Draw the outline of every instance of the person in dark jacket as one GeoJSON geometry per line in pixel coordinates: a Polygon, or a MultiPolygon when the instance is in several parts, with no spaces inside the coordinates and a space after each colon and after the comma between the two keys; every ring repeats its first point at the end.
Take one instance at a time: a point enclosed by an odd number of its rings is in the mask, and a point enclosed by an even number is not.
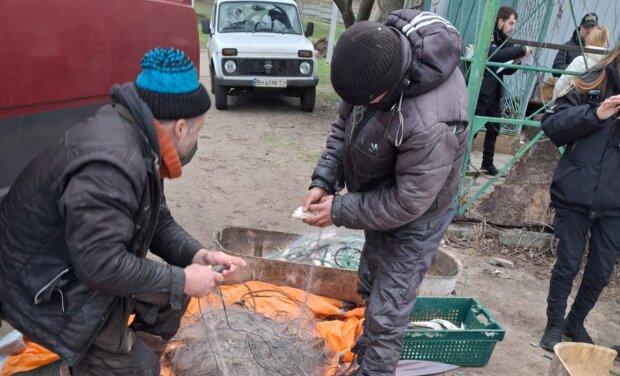
{"type": "MultiPolygon", "coordinates": [[[[598,18],[597,14],[592,12],[584,15],[578,28],[573,33],[571,39],[564,44],[565,46],[576,47],[580,47],[580,39],[581,41],[581,46],[585,47],[586,45],[585,41],[587,36],[594,27],[598,25],[598,18]]],[[[559,50],[555,58],[552,67],[554,69],[565,70],[576,57],[581,56],[581,52],[578,50],[559,50]]],[[[560,77],[562,74],[552,74],[556,77],[560,77]]]]}
{"type": "Polygon", "coordinates": [[[310,191],[303,201],[304,209],[315,213],[305,223],[322,227],[333,224],[353,229],[365,230],[365,243],[360,263],[358,291],[366,303],[364,330],[352,351],[357,354],[360,375],[393,375],[401,353],[404,334],[416,298],[417,290],[437,251],[441,240],[454,214],[453,206],[468,136],[467,91],[464,79],[457,66],[461,49],[461,39],[455,28],[444,19],[431,13],[409,9],[391,13],[386,25],[374,22],[358,22],[343,33],[334,51],[331,75],[333,87],[342,99],[338,107],[338,114],[327,140],[327,149],[322,155],[313,174],[310,191]],[[346,186],[347,194],[337,195],[346,186]],[[434,47],[422,50],[422,45],[434,47]]]}
{"type": "Polygon", "coordinates": [[[212,270],[210,265],[228,265],[227,274],[244,265],[243,260],[218,252],[208,251],[176,223],[167,207],[161,178],[178,178],[197,150],[197,138],[210,105],[210,100],[191,62],[181,50],[159,48],[148,52],[142,60],[142,70],[134,83],[112,86],[111,104],[103,106],[95,116],[73,127],[31,162],[19,176],[0,204],[0,301],[2,317],[27,337],[59,355],[63,360],[23,374],[38,375],[64,374],[81,375],[159,375],[159,359],[145,343],[160,344],[175,334],[190,297],[200,297],[208,294],[224,277],[212,270]],[[148,250],[161,257],[165,263],[145,258],[148,250]],[[137,314],[130,328],[126,327],[131,313],[137,314]]]}
{"type": "Polygon", "coordinates": [[[584,326],[584,321],[604,288],[609,282],[616,261],[620,255],[620,133],[618,118],[620,111],[620,44],[613,52],[583,76],[574,81],[575,90],[556,100],[555,105],[544,115],[541,128],[555,145],[567,147],[558,164],[551,184],[551,205],[555,209],[554,232],[559,241],[557,251],[557,259],[552,271],[547,302],[547,325],[540,344],[542,348],[552,351],[555,344],[562,341],[563,334],[573,341],[593,343],[584,326]],[[589,241],[589,251],[582,281],[570,311],[565,319],[565,313],[574,278],[578,273],[586,245],[589,241]]]}
{"type": "MultiPolygon", "coordinates": [[[[506,41],[512,34],[516,26],[518,14],[512,7],[501,7],[498,12],[491,45],[488,52],[490,61],[505,63],[519,64],[521,58],[532,55],[531,47],[526,46],[516,46],[506,41]]],[[[516,70],[492,67],[488,67],[497,77],[485,70],[475,113],[479,116],[501,117],[501,100],[503,93],[502,82],[497,80],[503,80],[503,76],[515,74],[516,70]]],[[[481,169],[492,175],[496,175],[498,171],[494,164],[495,145],[500,129],[500,125],[495,123],[487,123],[481,169]]]]}

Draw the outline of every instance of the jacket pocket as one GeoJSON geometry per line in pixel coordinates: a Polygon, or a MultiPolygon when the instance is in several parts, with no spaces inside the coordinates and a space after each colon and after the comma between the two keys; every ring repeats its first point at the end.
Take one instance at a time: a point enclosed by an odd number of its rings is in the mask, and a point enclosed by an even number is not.
{"type": "Polygon", "coordinates": [[[552,183],[558,182],[565,177],[581,168],[582,164],[574,160],[569,156],[565,155],[559,161],[555,171],[552,179],[552,183]]]}
{"type": "Polygon", "coordinates": [[[357,142],[353,145],[352,158],[353,169],[356,175],[358,175],[364,180],[370,179],[381,176],[393,175],[394,169],[395,155],[390,145],[384,142],[372,142],[357,142]]]}
{"type": "Polygon", "coordinates": [[[44,303],[50,302],[54,293],[59,293],[61,300],[61,306],[64,313],[65,308],[64,305],[64,296],[62,290],[60,289],[61,285],[62,277],[66,275],[71,270],[68,268],[66,268],[57,274],[37,291],[34,296],[34,304],[37,305],[44,303]]]}
{"type": "Polygon", "coordinates": [[[553,201],[579,205],[586,207],[590,207],[598,181],[598,169],[591,165],[578,162],[565,155],[559,162],[554,175],[551,186],[551,195],[553,201]]]}

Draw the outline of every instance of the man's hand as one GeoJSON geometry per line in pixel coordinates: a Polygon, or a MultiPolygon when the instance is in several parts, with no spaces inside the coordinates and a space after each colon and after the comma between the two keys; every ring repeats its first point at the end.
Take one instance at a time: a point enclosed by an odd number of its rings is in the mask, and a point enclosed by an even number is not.
{"type": "Polygon", "coordinates": [[[319,187],[312,187],[309,191],[303,200],[302,203],[303,210],[307,212],[310,210],[310,206],[313,204],[319,203],[322,198],[330,194],[324,189],[319,187]]]}
{"type": "Polygon", "coordinates": [[[246,262],[242,259],[238,257],[232,256],[220,251],[209,251],[205,249],[200,249],[196,254],[193,260],[193,264],[206,265],[204,266],[211,265],[213,266],[218,265],[222,265],[228,267],[221,273],[225,276],[231,274],[235,271],[240,267],[245,267],[247,266],[246,262]]]}
{"type": "Polygon", "coordinates": [[[533,49],[529,46],[525,46],[525,49],[526,51],[524,56],[527,57],[531,56],[533,53],[533,49]]]}
{"type": "Polygon", "coordinates": [[[608,98],[604,101],[601,104],[597,109],[596,113],[599,119],[605,120],[617,114],[620,110],[620,95],[616,95],[608,98]]]}
{"type": "Polygon", "coordinates": [[[196,263],[188,266],[184,269],[185,275],[185,280],[184,293],[191,297],[200,298],[205,296],[212,292],[216,285],[223,282],[224,278],[222,274],[217,273],[212,270],[211,266],[206,266],[196,263]]]}
{"type": "Polygon", "coordinates": [[[334,196],[332,195],[326,195],[321,198],[319,203],[310,205],[309,210],[315,213],[315,215],[311,217],[304,220],[304,224],[305,223],[312,226],[321,227],[326,227],[334,224],[331,215],[331,208],[334,196]]]}

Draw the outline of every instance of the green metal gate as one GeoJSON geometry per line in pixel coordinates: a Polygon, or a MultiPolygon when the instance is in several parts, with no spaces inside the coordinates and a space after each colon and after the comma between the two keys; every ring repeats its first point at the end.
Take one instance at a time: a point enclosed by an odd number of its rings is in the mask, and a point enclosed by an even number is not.
{"type": "MultiPolygon", "coordinates": [[[[537,64],[543,49],[535,48],[533,66],[506,64],[491,61],[488,52],[494,30],[497,12],[501,5],[512,5],[519,13],[519,20],[513,38],[541,42],[546,38],[555,1],[551,0],[515,0],[511,1],[493,0],[480,0],[462,1],[450,1],[448,18],[463,34],[465,44],[475,43],[472,59],[462,58],[469,65],[466,74],[468,76],[469,112],[471,127],[467,151],[462,169],[462,181],[458,191],[459,214],[465,214],[473,205],[478,200],[488,192],[489,188],[508,172],[516,162],[532,148],[543,136],[537,116],[551,104],[546,103],[533,113],[526,115],[529,99],[533,92],[538,75],[553,73],[577,75],[576,73],[554,70],[537,64]],[[490,178],[480,186],[474,186],[477,178],[466,179],[474,137],[488,122],[501,124],[503,131],[519,137],[524,126],[538,130],[524,145],[522,145],[496,176],[490,178]],[[499,118],[475,116],[476,104],[479,96],[483,75],[486,70],[495,78],[500,81],[505,90],[503,101],[503,115],[499,118]],[[503,67],[507,69],[515,69],[519,71],[503,82],[488,68],[503,67]]],[[[574,13],[573,0],[564,0],[570,10],[576,28],[578,22],[574,13]]]]}

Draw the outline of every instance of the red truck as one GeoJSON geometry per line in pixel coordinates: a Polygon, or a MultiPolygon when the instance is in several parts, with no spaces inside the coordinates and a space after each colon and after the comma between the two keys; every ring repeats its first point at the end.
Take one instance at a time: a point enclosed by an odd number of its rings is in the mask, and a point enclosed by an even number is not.
{"type": "Polygon", "coordinates": [[[48,145],[59,140],[66,129],[93,115],[97,109],[108,101],[108,91],[112,84],[133,81],[140,68],[140,59],[146,51],[156,46],[175,47],[186,52],[198,68],[200,53],[196,15],[190,0],[41,0],[33,1],[13,0],[2,0],[0,7],[0,148],[0,198],[5,194],[13,181],[30,160],[48,145]]]}

